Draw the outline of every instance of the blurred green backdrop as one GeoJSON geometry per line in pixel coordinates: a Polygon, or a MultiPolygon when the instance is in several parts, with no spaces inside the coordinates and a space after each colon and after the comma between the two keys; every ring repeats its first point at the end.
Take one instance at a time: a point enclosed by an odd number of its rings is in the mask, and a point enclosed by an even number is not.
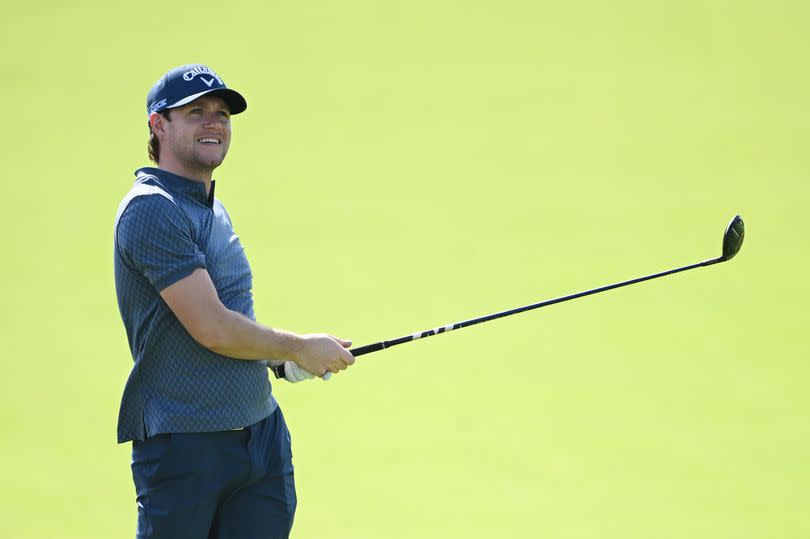
{"type": "Polygon", "coordinates": [[[135,507],[127,446],[114,443],[119,397],[132,363],[115,301],[112,273],[112,223],[117,204],[146,160],[145,92],[168,68],[187,62],[207,63],[249,99],[248,112],[234,119],[234,139],[217,187],[254,266],[256,313],[264,323],[302,332],[328,331],[362,344],[716,256],[727,220],[739,211],[748,224],[747,243],[734,262],[547,309],[368,356],[329,383],[275,384],[292,430],[300,504],[293,535],[300,538],[525,537],[567,538],[810,537],[810,422],[807,253],[804,219],[808,201],[808,3],[800,1],[488,1],[142,2],[130,5],[82,0],[5,5],[0,20],[4,112],[2,246],[2,474],[0,536],[20,539],[134,537],[135,507]]]}

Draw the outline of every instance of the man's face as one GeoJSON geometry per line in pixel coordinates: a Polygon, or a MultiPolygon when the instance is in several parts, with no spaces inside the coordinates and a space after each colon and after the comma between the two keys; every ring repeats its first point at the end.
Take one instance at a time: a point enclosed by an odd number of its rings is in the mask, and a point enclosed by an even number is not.
{"type": "Polygon", "coordinates": [[[165,137],[161,139],[160,161],[173,160],[189,173],[204,172],[210,173],[223,162],[228,150],[231,136],[230,111],[224,100],[219,97],[205,95],[183,106],[171,109],[171,121],[162,121],[165,137]]]}

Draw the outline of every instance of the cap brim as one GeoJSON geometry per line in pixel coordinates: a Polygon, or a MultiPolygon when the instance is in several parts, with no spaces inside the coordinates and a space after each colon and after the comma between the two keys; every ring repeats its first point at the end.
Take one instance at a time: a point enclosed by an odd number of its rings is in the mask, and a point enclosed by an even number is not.
{"type": "Polygon", "coordinates": [[[246,101],[243,96],[234,90],[226,88],[218,88],[207,90],[187,97],[165,107],[167,109],[176,108],[187,104],[195,100],[204,95],[216,95],[222,97],[228,106],[232,115],[238,114],[245,111],[247,107],[246,101]]]}

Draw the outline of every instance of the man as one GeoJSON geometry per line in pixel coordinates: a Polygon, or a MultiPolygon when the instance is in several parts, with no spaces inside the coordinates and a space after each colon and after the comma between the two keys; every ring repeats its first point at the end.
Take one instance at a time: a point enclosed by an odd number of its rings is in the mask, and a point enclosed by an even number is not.
{"type": "Polygon", "coordinates": [[[120,404],[118,442],[132,441],[132,471],[137,494],[139,538],[288,538],[296,505],[289,433],[272,392],[267,370],[269,360],[286,360],[286,371],[322,376],[345,369],[355,361],[348,349],[351,343],[328,335],[300,335],[256,324],[253,310],[251,269],[223,205],[214,197],[213,171],[224,161],[231,139],[231,115],[242,113],[248,106],[241,94],[227,87],[215,72],[203,65],[184,65],[167,72],[152,88],[146,97],[150,132],[149,155],[158,167],[138,169],[134,186],[121,202],[115,224],[114,266],[118,302],[134,361],[120,404]]]}

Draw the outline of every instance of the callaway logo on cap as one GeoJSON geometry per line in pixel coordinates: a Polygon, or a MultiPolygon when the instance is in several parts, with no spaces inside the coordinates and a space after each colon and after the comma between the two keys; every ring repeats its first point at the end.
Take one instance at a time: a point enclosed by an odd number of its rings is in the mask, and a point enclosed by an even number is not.
{"type": "Polygon", "coordinates": [[[204,65],[191,64],[177,67],[171,70],[158,80],[148,93],[147,100],[147,114],[181,106],[193,101],[203,95],[210,94],[216,95],[224,99],[230,109],[231,114],[237,114],[246,110],[247,104],[242,95],[232,89],[228,89],[222,79],[212,70],[204,65]]]}

